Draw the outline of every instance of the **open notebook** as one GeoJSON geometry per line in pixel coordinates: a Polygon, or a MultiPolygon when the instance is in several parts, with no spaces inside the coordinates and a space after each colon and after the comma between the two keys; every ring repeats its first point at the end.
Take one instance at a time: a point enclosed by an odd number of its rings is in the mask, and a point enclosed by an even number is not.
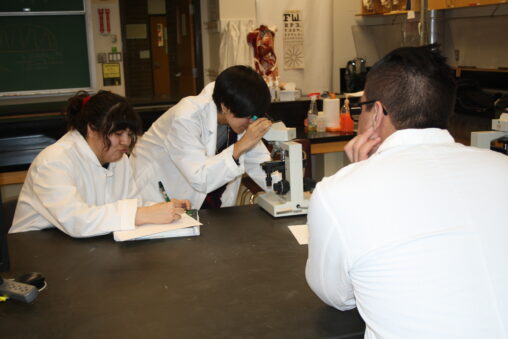
{"type": "Polygon", "coordinates": [[[200,235],[200,225],[202,225],[199,221],[184,213],[181,219],[169,224],[152,224],[136,227],[134,230],[118,231],[113,232],[115,242],[116,241],[140,240],[149,239],[176,237],[183,237],[200,235]]]}

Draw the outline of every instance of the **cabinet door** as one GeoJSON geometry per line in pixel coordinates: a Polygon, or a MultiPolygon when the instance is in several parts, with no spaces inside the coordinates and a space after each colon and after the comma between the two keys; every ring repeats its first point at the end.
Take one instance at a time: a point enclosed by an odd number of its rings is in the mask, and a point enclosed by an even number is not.
{"type": "Polygon", "coordinates": [[[428,9],[431,10],[436,10],[449,8],[451,5],[451,3],[449,3],[453,0],[428,0],[428,9]]]}
{"type": "Polygon", "coordinates": [[[477,6],[484,5],[497,4],[506,2],[507,1],[499,0],[452,0],[453,6],[453,7],[457,8],[458,7],[462,7],[477,6]]]}
{"type": "Polygon", "coordinates": [[[478,2],[482,5],[488,5],[495,4],[506,3],[506,0],[478,0],[478,2]]]}

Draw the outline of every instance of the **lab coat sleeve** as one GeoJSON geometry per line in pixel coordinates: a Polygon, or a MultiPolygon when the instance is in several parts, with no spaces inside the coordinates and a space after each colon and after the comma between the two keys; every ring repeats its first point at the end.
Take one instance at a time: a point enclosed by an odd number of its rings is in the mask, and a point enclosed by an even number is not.
{"type": "Polygon", "coordinates": [[[318,185],[312,196],[309,208],[308,219],[309,236],[308,253],[308,258],[306,268],[306,278],[310,287],[319,298],[327,304],[340,310],[348,310],[354,308],[356,305],[353,288],[349,274],[349,262],[347,254],[347,249],[341,236],[338,227],[338,221],[331,212],[318,185]]]}
{"type": "Polygon", "coordinates": [[[217,155],[211,156],[207,156],[206,151],[206,147],[201,140],[201,128],[197,122],[187,119],[181,118],[175,120],[172,128],[172,132],[168,134],[166,149],[175,164],[191,186],[197,191],[205,194],[211,192],[234,179],[244,173],[244,167],[236,165],[233,157],[233,147],[230,146],[217,155]]]}
{"type": "MultiPolygon", "coordinates": [[[[52,162],[35,168],[33,184],[34,199],[38,199],[45,209],[39,212],[55,226],[72,237],[90,237],[110,233],[114,231],[134,229],[138,202],[136,198],[119,200],[115,202],[102,205],[89,205],[83,199],[73,176],[73,169],[67,168],[64,163],[52,162]]],[[[131,186],[129,194],[135,194],[135,188],[131,186]]]]}
{"type": "Polygon", "coordinates": [[[137,207],[146,206],[150,206],[154,204],[156,204],[156,202],[143,202],[142,198],[141,197],[141,191],[140,191],[134,178],[134,174],[132,172],[132,168],[129,161],[127,161],[128,165],[128,170],[126,186],[126,190],[127,194],[124,199],[135,199],[137,200],[136,205],[137,203],[137,207]]]}
{"type": "Polygon", "coordinates": [[[263,142],[259,141],[252,149],[245,153],[242,160],[245,167],[245,170],[250,177],[264,190],[267,191],[268,189],[266,185],[266,175],[265,171],[261,168],[260,163],[271,160],[270,154],[263,142]]]}

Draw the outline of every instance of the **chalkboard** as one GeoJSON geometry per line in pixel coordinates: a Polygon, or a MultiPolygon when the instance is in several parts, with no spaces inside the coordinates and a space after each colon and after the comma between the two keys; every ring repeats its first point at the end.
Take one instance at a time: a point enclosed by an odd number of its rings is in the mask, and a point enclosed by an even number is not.
{"type": "Polygon", "coordinates": [[[24,12],[29,11],[33,12],[44,11],[78,11],[84,9],[83,4],[83,0],[0,0],[0,12],[24,12]]]}
{"type": "Polygon", "coordinates": [[[85,17],[83,13],[72,15],[34,15],[0,16],[0,94],[7,94],[4,92],[28,92],[37,94],[39,91],[84,88],[90,88],[91,81],[90,77],[85,17]]]}

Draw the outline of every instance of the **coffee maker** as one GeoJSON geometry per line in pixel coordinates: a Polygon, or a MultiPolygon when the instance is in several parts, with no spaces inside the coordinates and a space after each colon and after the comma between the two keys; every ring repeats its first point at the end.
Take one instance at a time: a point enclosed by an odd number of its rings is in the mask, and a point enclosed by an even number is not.
{"type": "Polygon", "coordinates": [[[366,78],[367,71],[365,59],[357,57],[355,59],[348,61],[346,66],[344,75],[345,81],[345,88],[341,91],[349,93],[356,92],[363,90],[366,78]]]}

